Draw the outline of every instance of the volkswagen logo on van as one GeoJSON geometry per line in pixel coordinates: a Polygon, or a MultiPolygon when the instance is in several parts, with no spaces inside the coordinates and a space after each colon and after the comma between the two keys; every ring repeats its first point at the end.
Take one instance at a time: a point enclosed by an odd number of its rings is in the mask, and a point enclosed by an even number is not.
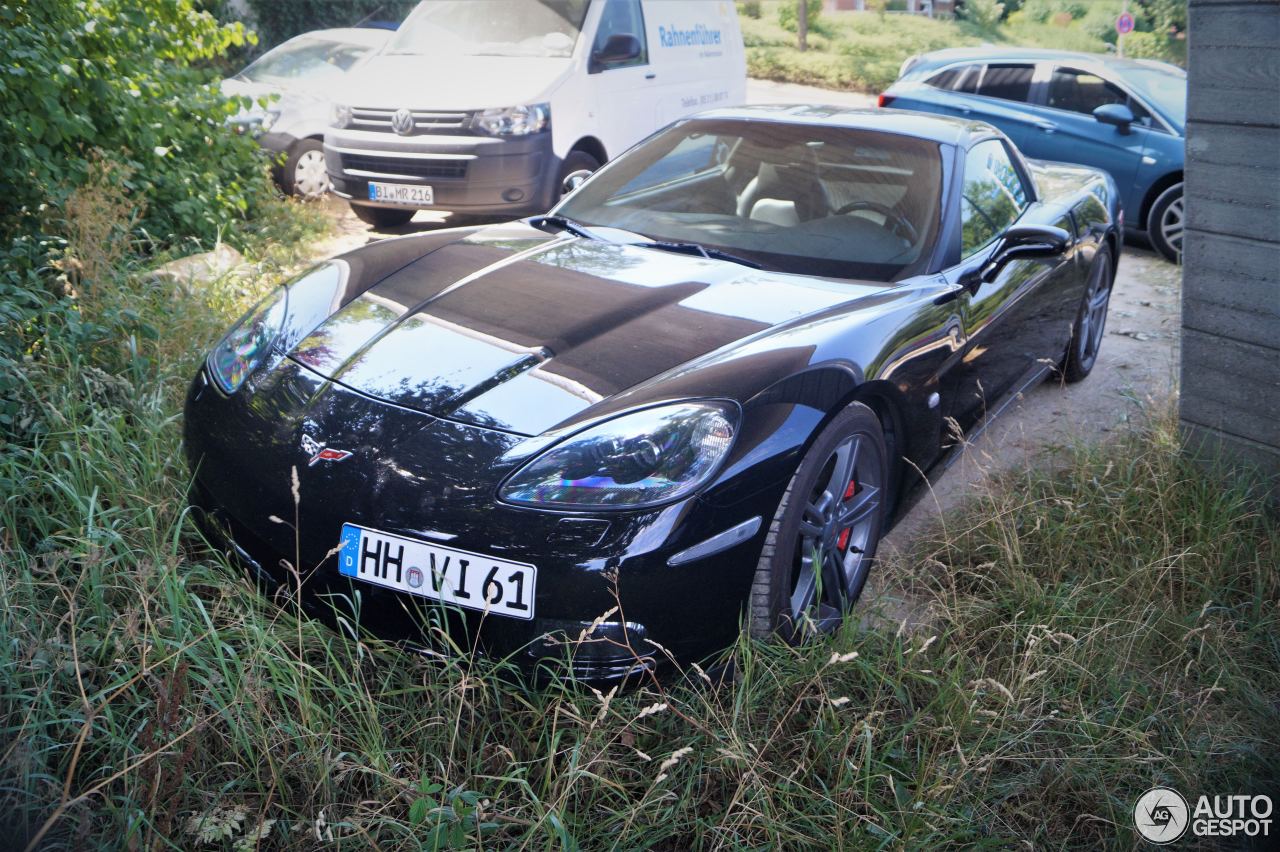
{"type": "Polygon", "coordinates": [[[412,112],[406,108],[402,108],[395,111],[391,118],[391,127],[398,135],[409,135],[415,130],[415,124],[412,112]]]}

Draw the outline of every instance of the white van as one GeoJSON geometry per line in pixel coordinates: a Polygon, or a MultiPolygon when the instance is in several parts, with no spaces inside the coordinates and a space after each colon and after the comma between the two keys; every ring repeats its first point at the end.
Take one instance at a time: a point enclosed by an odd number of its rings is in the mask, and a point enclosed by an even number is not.
{"type": "Polygon", "coordinates": [[[334,96],[333,123],[325,135],[324,154],[334,193],[350,200],[357,217],[384,228],[407,222],[417,209],[443,209],[461,213],[517,217],[545,211],[557,200],[567,179],[592,170],[678,117],[714,106],[738,105],[745,100],[745,54],[733,0],[423,0],[382,49],[346,77],[334,96]]]}

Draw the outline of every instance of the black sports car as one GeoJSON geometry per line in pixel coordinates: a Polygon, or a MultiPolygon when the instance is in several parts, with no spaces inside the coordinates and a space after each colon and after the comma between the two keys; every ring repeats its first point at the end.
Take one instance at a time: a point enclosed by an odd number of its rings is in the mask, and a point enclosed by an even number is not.
{"type": "Polygon", "coordinates": [[[1088,168],[1025,161],[1001,133],[986,124],[902,112],[793,106],[720,110],[671,125],[600,170],[545,216],[508,224],[448,230],[379,242],[319,265],[284,286],[244,317],[213,350],[189,392],[185,442],[194,473],[193,498],[208,526],[267,585],[302,586],[303,602],[319,614],[341,613],[377,635],[429,648],[451,643],[528,663],[571,655],[576,675],[599,681],[709,655],[732,644],[740,629],[792,639],[833,626],[859,595],[882,533],[923,472],[940,469],[951,446],[1009,398],[1056,370],[1069,382],[1085,377],[1097,357],[1120,245],[1117,191],[1108,175],[1088,168]]]}

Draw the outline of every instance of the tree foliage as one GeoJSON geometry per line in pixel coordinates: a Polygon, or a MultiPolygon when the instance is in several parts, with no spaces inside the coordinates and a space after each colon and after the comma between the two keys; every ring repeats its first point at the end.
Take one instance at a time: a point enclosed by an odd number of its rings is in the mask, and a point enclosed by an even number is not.
{"type": "Polygon", "coordinates": [[[187,0],[9,0],[0,6],[0,132],[7,144],[0,170],[0,195],[6,202],[0,217],[0,239],[37,231],[74,188],[84,182],[94,156],[104,156],[122,165],[121,195],[138,203],[140,228],[162,243],[173,237],[214,238],[228,221],[247,216],[269,192],[255,142],[227,132],[224,121],[239,105],[222,97],[204,62],[250,37],[240,24],[221,25],[187,0]]]}
{"type": "Polygon", "coordinates": [[[366,21],[402,21],[416,4],[417,0],[246,0],[254,18],[254,26],[265,46],[273,46],[303,32],[330,27],[351,27],[366,21]]]}

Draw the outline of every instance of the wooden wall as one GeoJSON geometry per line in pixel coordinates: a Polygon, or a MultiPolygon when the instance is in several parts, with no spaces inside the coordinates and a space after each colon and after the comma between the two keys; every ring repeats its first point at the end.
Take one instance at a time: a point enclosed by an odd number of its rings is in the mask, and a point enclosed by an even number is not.
{"type": "Polygon", "coordinates": [[[1191,447],[1208,454],[1259,467],[1280,478],[1280,0],[1189,0],[1189,89],[1186,180],[1187,230],[1184,239],[1184,261],[1180,417],[1191,447]]]}

